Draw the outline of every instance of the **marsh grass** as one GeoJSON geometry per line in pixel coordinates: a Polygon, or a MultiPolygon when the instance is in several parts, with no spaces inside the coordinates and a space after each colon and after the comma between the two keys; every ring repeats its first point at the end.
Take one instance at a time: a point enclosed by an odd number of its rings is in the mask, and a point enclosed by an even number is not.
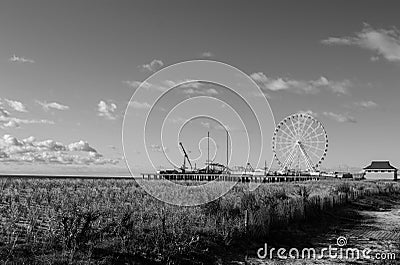
{"type": "MultiPolygon", "coordinates": [[[[247,240],[267,238],[272,231],[289,227],[321,214],[325,210],[339,206],[360,196],[383,193],[400,193],[400,185],[396,183],[381,183],[329,181],[269,184],[261,185],[256,191],[249,191],[245,184],[236,185],[225,195],[209,203],[193,207],[183,207],[166,204],[150,196],[132,180],[79,180],[51,179],[0,179],[0,256],[2,261],[18,263],[99,264],[127,263],[134,264],[213,264],[224,249],[247,240]]],[[[180,196],[183,200],[187,194],[179,194],[168,184],[157,183],[153,188],[167,196],[180,196]]],[[[213,191],[218,192],[224,183],[220,183],[213,191]]]]}

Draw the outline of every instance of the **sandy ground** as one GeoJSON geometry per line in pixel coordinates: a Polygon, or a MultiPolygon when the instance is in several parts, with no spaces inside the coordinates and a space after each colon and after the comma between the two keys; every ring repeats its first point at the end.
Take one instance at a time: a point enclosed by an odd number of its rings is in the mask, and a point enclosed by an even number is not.
{"type": "MultiPolygon", "coordinates": [[[[344,257],[340,258],[329,257],[327,250],[323,258],[311,259],[295,258],[281,259],[277,257],[276,252],[273,259],[259,259],[256,254],[257,248],[252,247],[253,249],[247,252],[242,261],[234,261],[230,264],[249,264],[253,265],[266,264],[348,264],[400,264],[400,195],[395,196],[375,196],[367,198],[363,198],[339,210],[338,212],[328,213],[324,221],[328,220],[327,224],[314,229],[310,227],[301,230],[300,234],[297,230],[293,238],[297,237],[304,238],[285,242],[275,248],[284,247],[288,251],[294,247],[302,250],[302,248],[315,248],[318,256],[322,249],[330,246],[338,248],[337,241],[337,237],[345,237],[346,244],[340,247],[344,257]],[[360,251],[360,258],[357,259],[352,253],[354,247],[360,251]],[[369,257],[363,256],[362,251],[366,251],[370,248],[370,252],[365,252],[369,257]]],[[[334,254],[340,255],[340,251],[335,250],[334,254]]],[[[344,244],[343,239],[339,244],[344,244]]],[[[274,246],[268,246],[269,249],[274,246]]],[[[284,253],[288,256],[288,252],[284,253]]]]}

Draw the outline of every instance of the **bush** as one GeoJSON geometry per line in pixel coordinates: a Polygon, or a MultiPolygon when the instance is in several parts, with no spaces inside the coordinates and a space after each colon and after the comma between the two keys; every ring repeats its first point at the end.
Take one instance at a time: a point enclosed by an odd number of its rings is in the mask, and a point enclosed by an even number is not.
{"type": "Polygon", "coordinates": [[[311,187],[304,186],[300,186],[297,190],[296,188],[295,195],[299,196],[305,203],[308,200],[311,194],[311,187]]]}
{"type": "Polygon", "coordinates": [[[338,193],[342,193],[349,194],[351,190],[351,187],[349,183],[348,182],[344,182],[340,184],[339,184],[336,189],[336,190],[338,193]]]}

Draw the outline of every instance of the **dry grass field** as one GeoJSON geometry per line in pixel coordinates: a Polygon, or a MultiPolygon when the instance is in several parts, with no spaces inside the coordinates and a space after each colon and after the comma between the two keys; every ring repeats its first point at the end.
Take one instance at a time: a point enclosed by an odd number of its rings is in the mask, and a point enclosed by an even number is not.
{"type": "MultiPolygon", "coordinates": [[[[249,192],[245,184],[238,184],[227,194],[215,201],[197,207],[182,207],[165,204],[146,194],[134,180],[35,179],[23,179],[5,178],[0,180],[0,260],[8,264],[185,264],[224,264],[224,258],[233,247],[253,240],[268,239],[274,230],[291,227],[318,217],[322,212],[343,205],[360,197],[376,194],[400,193],[400,185],[396,183],[382,183],[346,181],[328,181],[293,183],[262,184],[256,191],[249,192]]],[[[169,196],[178,196],[166,183],[154,182],[157,189],[169,196]]]]}

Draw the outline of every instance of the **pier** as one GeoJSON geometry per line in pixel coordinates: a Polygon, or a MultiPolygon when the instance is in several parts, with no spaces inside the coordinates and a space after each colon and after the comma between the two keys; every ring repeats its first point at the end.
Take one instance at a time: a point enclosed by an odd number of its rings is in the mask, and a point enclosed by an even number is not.
{"type": "Polygon", "coordinates": [[[247,183],[245,182],[266,183],[287,182],[312,180],[314,181],[319,180],[326,177],[319,176],[303,175],[297,176],[275,175],[268,175],[246,174],[204,174],[194,173],[192,174],[188,173],[168,174],[146,173],[141,173],[142,179],[149,180],[159,180],[182,181],[229,181],[240,182],[247,183]]]}

